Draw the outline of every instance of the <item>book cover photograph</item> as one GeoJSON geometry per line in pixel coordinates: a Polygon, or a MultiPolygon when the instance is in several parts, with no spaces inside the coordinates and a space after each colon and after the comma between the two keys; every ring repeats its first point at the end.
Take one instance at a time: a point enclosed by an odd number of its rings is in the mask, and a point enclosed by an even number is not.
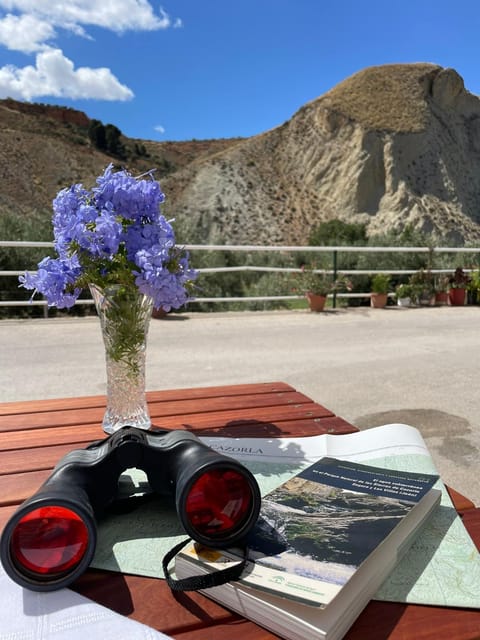
{"type": "Polygon", "coordinates": [[[383,470],[355,463],[328,458],[323,458],[263,498],[260,519],[248,540],[249,556],[255,563],[255,569],[244,577],[246,583],[255,582],[255,586],[276,592],[285,589],[285,594],[308,602],[315,600],[319,604],[326,604],[350,578],[364,561],[406,516],[413,507],[431,488],[437,480],[437,476],[383,470]],[[315,580],[317,588],[313,591],[299,579],[315,580]],[[274,570],[275,574],[261,571],[263,567],[274,570]],[[284,581],[279,571],[286,572],[284,581]]]}

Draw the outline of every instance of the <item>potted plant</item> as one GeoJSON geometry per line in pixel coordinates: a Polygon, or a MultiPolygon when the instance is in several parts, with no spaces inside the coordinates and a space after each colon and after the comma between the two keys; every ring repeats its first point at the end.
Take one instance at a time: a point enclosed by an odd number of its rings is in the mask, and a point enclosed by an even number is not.
{"type": "Polygon", "coordinates": [[[373,308],[383,308],[387,305],[389,287],[391,278],[389,274],[382,273],[378,273],[373,276],[371,283],[370,303],[373,308]]]}
{"type": "Polygon", "coordinates": [[[470,279],[469,275],[463,271],[462,267],[457,267],[453,275],[449,279],[449,298],[451,306],[461,306],[465,304],[465,301],[467,289],[470,279]]]}
{"type": "Polygon", "coordinates": [[[469,304],[479,304],[480,300],[480,269],[470,272],[470,279],[467,285],[467,300],[469,304]]]}
{"type": "Polygon", "coordinates": [[[413,289],[412,285],[408,283],[401,283],[396,287],[395,292],[396,297],[398,306],[405,307],[409,307],[412,305],[413,289]]]}
{"type": "Polygon", "coordinates": [[[434,305],[435,296],[434,277],[430,270],[426,269],[420,269],[420,270],[412,274],[409,279],[409,283],[412,287],[412,296],[416,303],[425,306],[434,305]]]}
{"type": "Polygon", "coordinates": [[[435,304],[442,306],[448,305],[449,301],[449,297],[448,293],[449,287],[449,276],[446,274],[437,274],[434,279],[435,285],[435,304]]]}
{"type": "Polygon", "coordinates": [[[311,311],[318,312],[323,311],[328,295],[334,292],[349,287],[348,282],[342,277],[335,279],[330,275],[321,270],[317,270],[314,266],[308,266],[304,265],[296,275],[298,279],[298,287],[302,290],[308,301],[309,305],[311,311]]]}

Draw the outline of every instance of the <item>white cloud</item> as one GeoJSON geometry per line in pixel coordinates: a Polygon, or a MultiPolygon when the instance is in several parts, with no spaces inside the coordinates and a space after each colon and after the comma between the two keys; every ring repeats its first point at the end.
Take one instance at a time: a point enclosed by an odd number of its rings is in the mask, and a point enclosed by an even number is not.
{"type": "Polygon", "coordinates": [[[161,134],[164,134],[165,132],[165,128],[161,125],[156,125],[154,128],[154,130],[161,134]]]}
{"type": "Polygon", "coordinates": [[[8,11],[32,16],[53,26],[73,31],[83,30],[83,26],[92,25],[105,28],[120,33],[130,30],[150,31],[169,28],[173,24],[170,16],[160,7],[157,15],[148,0],[113,0],[100,2],[96,0],[0,0],[0,7],[8,11]]]}
{"type": "Polygon", "coordinates": [[[19,16],[9,14],[0,20],[0,43],[7,47],[8,49],[31,53],[45,48],[45,42],[52,39],[55,35],[55,31],[52,25],[31,15],[26,14],[19,16]]]}
{"type": "Polygon", "coordinates": [[[50,49],[37,54],[35,67],[30,65],[22,68],[18,68],[10,65],[0,68],[0,97],[9,97],[28,100],[42,96],[50,96],[76,99],[127,100],[133,98],[133,92],[119,81],[108,68],[94,68],[80,67],[75,69],[72,61],[65,57],[59,49],[50,49]]]}
{"type": "Polygon", "coordinates": [[[80,67],[76,70],[73,64],[54,43],[61,30],[89,39],[88,26],[100,27],[120,34],[126,31],[151,31],[182,27],[181,19],[172,20],[161,6],[156,13],[150,0],[0,0],[0,46],[28,54],[37,53],[36,64],[20,68],[9,65],[0,68],[0,94],[27,100],[40,96],[126,100],[133,97],[132,91],[118,80],[109,69],[80,67]]]}

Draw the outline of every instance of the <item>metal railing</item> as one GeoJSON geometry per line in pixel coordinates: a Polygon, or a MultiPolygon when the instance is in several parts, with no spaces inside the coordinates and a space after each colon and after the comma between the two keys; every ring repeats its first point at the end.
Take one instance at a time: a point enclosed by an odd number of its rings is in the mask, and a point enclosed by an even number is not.
{"type": "MultiPolygon", "coordinates": [[[[190,251],[226,251],[250,253],[263,252],[292,253],[330,253],[332,258],[330,269],[318,269],[319,273],[331,274],[335,280],[338,273],[338,253],[421,253],[430,255],[429,263],[432,263],[434,254],[451,253],[476,254],[478,262],[480,258],[480,247],[396,247],[374,246],[306,246],[274,245],[207,245],[189,244],[181,246],[190,251]]],[[[204,274],[211,274],[231,272],[266,272],[289,273],[300,272],[299,268],[260,266],[245,265],[230,267],[213,267],[199,268],[198,272],[204,274]]],[[[280,301],[303,299],[304,295],[281,295],[273,296],[196,297],[193,303],[280,301]]],[[[409,275],[416,273],[418,269],[395,270],[389,269],[342,269],[341,274],[346,276],[365,275],[372,275],[376,273],[386,273],[392,275],[409,275]]],[[[54,242],[16,241],[0,241],[0,248],[44,248],[48,249],[54,246],[54,242]]],[[[46,300],[36,300],[30,301],[30,296],[24,300],[0,300],[0,306],[7,307],[16,307],[33,305],[47,307],[46,300]]],[[[334,305],[337,298],[365,298],[370,296],[370,292],[336,292],[331,295],[334,305]]],[[[22,275],[26,269],[20,270],[0,270],[0,277],[9,277],[22,275]]],[[[456,267],[429,270],[434,274],[452,273],[456,267]]],[[[75,305],[93,305],[93,299],[78,299],[75,305]]]]}

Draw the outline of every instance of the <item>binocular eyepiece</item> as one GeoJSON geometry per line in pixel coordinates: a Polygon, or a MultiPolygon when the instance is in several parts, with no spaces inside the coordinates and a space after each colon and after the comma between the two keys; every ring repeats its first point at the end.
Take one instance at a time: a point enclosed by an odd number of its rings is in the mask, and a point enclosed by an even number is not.
{"type": "Polygon", "coordinates": [[[155,493],[173,497],[180,522],[189,536],[205,546],[221,548],[237,544],[245,538],[257,520],[261,501],[258,485],[253,475],[240,462],[216,452],[188,431],[146,431],[131,427],[124,427],[104,440],[71,452],[61,459],[49,477],[36,493],[22,504],[6,524],[0,540],[0,558],[7,574],[21,586],[37,591],[52,591],[69,585],[87,569],[94,555],[96,543],[96,519],[117,496],[119,475],[128,468],[137,467],[145,472],[150,486],[155,493]]]}

